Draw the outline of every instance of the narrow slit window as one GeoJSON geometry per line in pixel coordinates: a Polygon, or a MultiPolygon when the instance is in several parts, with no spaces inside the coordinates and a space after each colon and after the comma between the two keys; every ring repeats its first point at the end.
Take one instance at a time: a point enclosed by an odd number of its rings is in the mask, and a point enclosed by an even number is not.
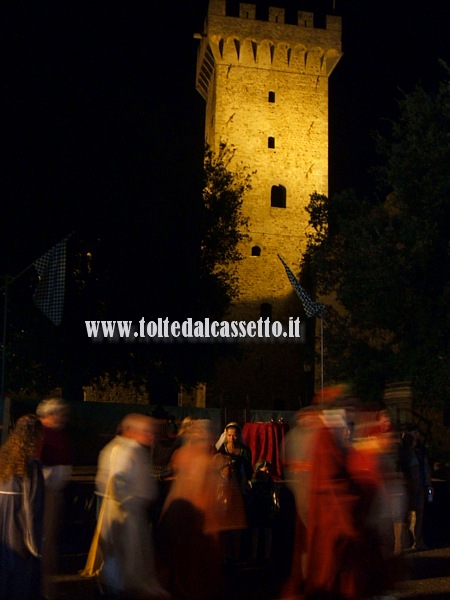
{"type": "Polygon", "coordinates": [[[268,102],[271,103],[275,103],[275,92],[273,91],[269,91],[268,96],[268,102]]]}
{"type": "Polygon", "coordinates": [[[270,320],[272,317],[272,305],[269,303],[262,303],[260,306],[260,317],[263,319],[269,318],[270,320]]]}
{"type": "Polygon", "coordinates": [[[273,136],[269,136],[268,139],[268,148],[274,149],[275,147],[275,138],[273,136]]]}

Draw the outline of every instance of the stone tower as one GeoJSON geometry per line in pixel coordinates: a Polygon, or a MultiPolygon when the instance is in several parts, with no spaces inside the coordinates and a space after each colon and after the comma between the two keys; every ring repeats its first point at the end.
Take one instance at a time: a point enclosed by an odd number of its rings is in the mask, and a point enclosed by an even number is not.
{"type": "Polygon", "coordinates": [[[266,21],[258,17],[256,4],[239,3],[239,16],[228,16],[226,0],[210,0],[203,33],[196,35],[200,40],[197,66],[196,87],[206,102],[205,139],[215,152],[223,141],[236,152],[230,167],[242,165],[252,172],[251,180],[252,190],[244,197],[243,212],[249,219],[248,236],[242,244],[241,251],[244,257],[238,268],[240,296],[232,310],[232,316],[251,320],[270,314],[273,319],[284,321],[295,312],[302,314],[298,302],[277,254],[282,256],[296,273],[305,246],[308,217],[305,208],[313,192],[328,194],[328,79],[341,56],[341,18],[327,15],[325,28],[314,27],[313,13],[298,11],[296,24],[286,23],[284,8],[269,7],[266,21]]]}

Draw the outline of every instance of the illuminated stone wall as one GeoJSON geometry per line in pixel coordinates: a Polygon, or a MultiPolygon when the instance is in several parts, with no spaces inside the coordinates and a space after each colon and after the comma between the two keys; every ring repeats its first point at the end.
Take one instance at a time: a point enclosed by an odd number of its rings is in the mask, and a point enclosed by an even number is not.
{"type": "Polygon", "coordinates": [[[206,141],[216,150],[222,141],[236,149],[235,164],[242,164],[252,173],[252,190],[244,200],[244,212],[250,218],[249,237],[242,246],[243,260],[239,269],[241,296],[234,312],[251,320],[258,317],[262,302],[273,305],[273,319],[289,314],[288,298],[292,290],[277,256],[279,252],[295,270],[304,249],[308,217],[305,208],[312,192],[328,193],[328,78],[341,56],[341,19],[335,16],[327,16],[326,29],[313,28],[313,14],[298,12],[298,25],[286,24],[284,8],[269,8],[269,21],[256,20],[255,4],[240,4],[240,17],[225,16],[225,0],[211,0],[199,49],[196,87],[206,100],[206,141]],[[286,191],[286,208],[271,207],[271,186],[283,186],[286,191]],[[252,256],[252,249],[256,245],[260,250],[260,256],[252,256]]]}
{"type": "MultiPolygon", "coordinates": [[[[305,208],[313,192],[328,194],[328,79],[341,56],[341,18],[327,15],[325,28],[315,28],[312,13],[298,11],[297,24],[286,23],[284,8],[268,8],[268,20],[259,20],[254,4],[241,3],[239,16],[226,15],[226,0],[210,0],[203,32],[196,35],[199,40],[196,87],[206,101],[205,122],[205,139],[216,152],[222,142],[235,149],[235,156],[230,168],[244,166],[251,174],[252,189],[244,199],[243,210],[249,221],[248,237],[242,244],[241,251],[244,257],[238,267],[240,294],[229,317],[256,320],[261,314],[261,304],[271,305],[273,319],[286,321],[288,317],[302,314],[299,301],[278,258],[280,253],[297,275],[301,257],[305,248],[308,217],[305,208]],[[272,187],[285,191],[285,207],[272,206],[272,187]]],[[[298,344],[280,345],[261,344],[244,347],[237,361],[224,360],[219,366],[213,388],[214,404],[219,396],[223,402],[247,403],[253,406],[273,406],[278,403],[280,408],[297,408],[304,393],[305,377],[312,378],[313,374],[307,373],[302,351],[298,344]]],[[[284,199],[281,192],[278,203],[284,199]]]]}

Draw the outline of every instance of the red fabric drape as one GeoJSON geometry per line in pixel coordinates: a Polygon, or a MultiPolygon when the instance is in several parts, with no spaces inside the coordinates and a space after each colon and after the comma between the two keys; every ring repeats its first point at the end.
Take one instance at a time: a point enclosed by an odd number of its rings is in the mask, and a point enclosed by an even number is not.
{"type": "Polygon", "coordinates": [[[288,427],[282,423],[262,422],[245,423],[243,427],[243,437],[244,441],[249,447],[252,453],[253,466],[263,460],[271,462],[272,466],[272,475],[276,478],[282,478],[282,469],[284,461],[284,437],[288,427]]]}

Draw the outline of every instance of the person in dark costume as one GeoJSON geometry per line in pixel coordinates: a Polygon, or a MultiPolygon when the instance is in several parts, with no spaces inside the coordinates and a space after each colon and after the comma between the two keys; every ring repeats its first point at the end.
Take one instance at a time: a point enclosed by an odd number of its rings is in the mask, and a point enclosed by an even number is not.
{"type": "Polygon", "coordinates": [[[240,560],[247,560],[249,556],[251,543],[248,526],[248,516],[251,487],[250,482],[253,474],[252,457],[251,450],[244,442],[240,426],[234,422],[227,424],[222,435],[216,443],[216,449],[226,460],[222,470],[222,478],[233,480],[237,485],[239,497],[235,492],[229,506],[230,513],[234,510],[240,511],[240,506],[243,502],[245,514],[245,526],[240,530],[234,529],[224,533],[224,543],[226,547],[227,560],[230,564],[240,560]]]}
{"type": "Polygon", "coordinates": [[[37,407],[36,412],[43,426],[43,437],[37,452],[37,457],[41,460],[45,484],[45,495],[42,556],[42,595],[50,600],[57,600],[57,594],[53,579],[59,570],[59,557],[61,553],[61,534],[63,529],[65,492],[72,470],[71,442],[66,428],[69,418],[69,406],[61,397],[43,399],[37,407]]]}
{"type": "Polygon", "coordinates": [[[269,562],[271,557],[272,543],[272,528],[279,506],[275,483],[271,470],[272,466],[270,462],[262,460],[255,465],[252,481],[251,499],[249,513],[249,525],[251,529],[252,539],[252,553],[251,557],[252,561],[264,561],[269,562]]]}
{"type": "Polygon", "coordinates": [[[15,428],[0,450],[0,598],[11,600],[38,600],[40,596],[41,563],[40,556],[41,551],[44,497],[44,481],[40,462],[36,457],[36,450],[42,435],[42,424],[35,415],[26,415],[19,418],[15,428]]]}

